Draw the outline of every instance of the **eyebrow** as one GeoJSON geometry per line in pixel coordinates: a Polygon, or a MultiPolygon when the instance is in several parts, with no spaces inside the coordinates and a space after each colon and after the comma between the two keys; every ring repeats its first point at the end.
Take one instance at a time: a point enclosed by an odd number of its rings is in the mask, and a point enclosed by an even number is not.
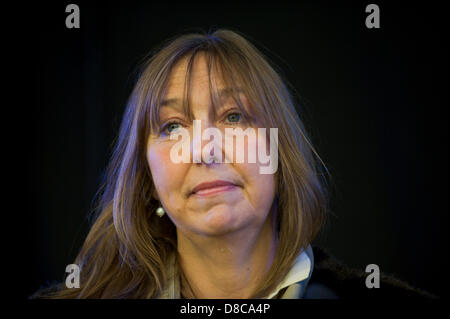
{"type": "MultiPolygon", "coordinates": [[[[170,99],[165,99],[161,102],[160,106],[163,107],[172,107],[176,106],[180,104],[180,99],[178,98],[168,98],[170,99]]],[[[219,96],[220,98],[224,98],[228,97],[233,94],[233,89],[231,88],[224,88],[219,90],[219,96]]],[[[237,92],[240,93],[242,93],[243,92],[241,88],[237,88],[237,92]]]]}

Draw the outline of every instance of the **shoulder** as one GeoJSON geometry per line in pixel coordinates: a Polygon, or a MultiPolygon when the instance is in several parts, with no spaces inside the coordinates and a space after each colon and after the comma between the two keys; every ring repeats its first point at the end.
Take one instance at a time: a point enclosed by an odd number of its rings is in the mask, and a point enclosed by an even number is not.
{"type": "Polygon", "coordinates": [[[404,297],[423,298],[435,298],[437,297],[423,290],[416,288],[401,280],[392,276],[380,272],[380,288],[367,288],[365,282],[368,275],[370,275],[363,270],[349,267],[336,259],[325,249],[317,246],[313,246],[314,262],[314,266],[312,274],[305,292],[304,298],[309,299],[361,298],[400,298],[404,297]]]}

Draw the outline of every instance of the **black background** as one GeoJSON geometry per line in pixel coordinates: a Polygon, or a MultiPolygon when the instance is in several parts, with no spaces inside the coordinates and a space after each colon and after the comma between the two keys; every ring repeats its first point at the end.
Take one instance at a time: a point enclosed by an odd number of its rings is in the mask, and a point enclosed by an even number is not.
{"type": "Polygon", "coordinates": [[[117,133],[125,103],[134,83],[134,70],[137,64],[152,48],[168,38],[184,32],[223,27],[242,32],[275,63],[300,96],[301,106],[299,111],[321,156],[329,168],[334,181],[329,222],[316,241],[348,265],[362,269],[374,262],[385,272],[441,296],[445,295],[448,266],[448,165],[448,54],[444,10],[439,4],[404,2],[395,4],[375,1],[380,7],[381,29],[367,29],[365,23],[367,2],[327,2],[307,1],[297,4],[289,3],[189,2],[123,2],[119,3],[76,1],[75,2],[30,3],[3,14],[17,16],[8,28],[12,40],[9,51],[20,60],[10,66],[16,71],[10,81],[14,90],[5,93],[24,103],[23,107],[11,106],[16,112],[13,136],[21,136],[10,151],[12,161],[21,164],[11,187],[15,204],[14,214],[25,226],[15,233],[19,246],[14,253],[26,262],[16,292],[24,299],[48,280],[62,280],[66,265],[72,263],[88,231],[88,214],[117,133]],[[70,3],[79,4],[81,14],[81,29],[67,29],[65,8],[70,3]]]}

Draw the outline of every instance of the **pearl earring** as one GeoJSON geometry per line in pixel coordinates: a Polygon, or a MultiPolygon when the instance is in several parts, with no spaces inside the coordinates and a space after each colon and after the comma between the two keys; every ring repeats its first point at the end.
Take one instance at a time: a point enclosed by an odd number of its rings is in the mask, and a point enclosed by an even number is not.
{"type": "Polygon", "coordinates": [[[160,217],[162,217],[165,213],[164,209],[162,207],[158,207],[156,211],[156,214],[160,217]]]}

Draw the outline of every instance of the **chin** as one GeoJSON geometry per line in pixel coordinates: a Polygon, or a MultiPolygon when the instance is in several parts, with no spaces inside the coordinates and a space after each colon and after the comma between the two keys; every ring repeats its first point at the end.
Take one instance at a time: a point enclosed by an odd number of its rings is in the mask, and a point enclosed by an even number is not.
{"type": "Polygon", "coordinates": [[[237,230],[241,228],[240,226],[239,218],[234,213],[227,210],[215,210],[207,213],[203,218],[201,228],[205,234],[212,236],[218,236],[227,234],[237,230]]]}

